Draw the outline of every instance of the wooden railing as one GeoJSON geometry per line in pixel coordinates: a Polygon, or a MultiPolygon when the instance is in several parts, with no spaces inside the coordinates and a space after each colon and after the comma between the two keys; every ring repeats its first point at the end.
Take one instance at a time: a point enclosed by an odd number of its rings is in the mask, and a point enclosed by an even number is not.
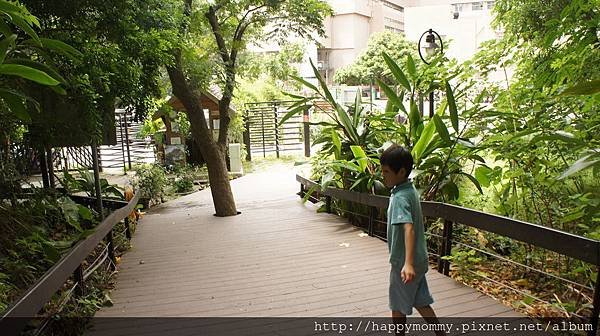
{"type": "MultiPolygon", "coordinates": [[[[103,201],[103,207],[115,210],[97,225],[94,232],[85,239],[77,243],[33,285],[20,297],[9,306],[0,316],[0,329],[5,336],[16,335],[25,327],[29,320],[35,318],[38,313],[52,297],[65,283],[73,275],[79,294],[84,293],[85,271],[82,265],[84,261],[97,247],[103,239],[107,239],[106,258],[112,259],[112,265],[116,264],[114,253],[115,248],[112,239],[113,228],[118,223],[124,220],[126,229],[126,237],[130,240],[131,234],[128,217],[135,208],[140,197],[139,190],[129,202],[109,201],[103,201]]],[[[86,203],[94,201],[85,197],[75,197],[78,202],[86,203]]]]}
{"type": "MultiPolygon", "coordinates": [[[[421,201],[422,209],[424,217],[439,218],[444,220],[441,246],[438,261],[438,272],[449,275],[450,261],[445,256],[450,256],[453,243],[453,224],[461,224],[530,244],[566,256],[595,265],[598,272],[595,284],[593,299],[593,310],[589,319],[593,326],[593,332],[589,335],[596,335],[600,305],[600,241],[591,239],[535,224],[465,208],[445,203],[421,201]]],[[[321,190],[320,185],[296,174],[296,179],[300,184],[300,194],[303,198],[308,191],[312,191],[325,198],[326,212],[331,213],[332,199],[338,199],[372,207],[372,209],[387,209],[390,197],[361,193],[335,188],[328,188],[321,190]]],[[[376,211],[370,211],[368,233],[373,236],[373,225],[375,221],[376,211]]]]}

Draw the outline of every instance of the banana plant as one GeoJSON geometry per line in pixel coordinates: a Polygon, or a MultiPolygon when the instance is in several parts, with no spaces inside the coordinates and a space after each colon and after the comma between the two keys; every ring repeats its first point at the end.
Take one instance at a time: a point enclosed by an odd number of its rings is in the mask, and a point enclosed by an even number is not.
{"type": "Polygon", "coordinates": [[[311,105],[318,101],[324,101],[332,107],[322,111],[327,117],[327,121],[311,124],[322,126],[322,131],[313,144],[323,144],[320,154],[332,158],[327,164],[326,172],[321,180],[321,187],[333,186],[363,192],[376,192],[384,189],[379,171],[378,149],[381,145],[369,126],[369,117],[366,108],[361,99],[361,94],[358,90],[354,103],[349,106],[342,105],[334,98],[322,77],[311,60],[311,66],[320,86],[314,85],[301,78],[295,77],[293,78],[311,90],[312,94],[307,97],[287,94],[298,100],[280,122],[280,126],[293,115],[302,113],[307,105],[311,105]]]}
{"type": "MultiPolygon", "coordinates": [[[[458,179],[464,177],[473,183],[480,193],[482,192],[481,183],[473,176],[465,171],[465,161],[470,160],[474,163],[478,161],[485,164],[484,159],[477,155],[478,150],[473,140],[469,138],[475,135],[469,127],[470,119],[476,115],[481,108],[485,92],[480,93],[469,105],[461,106],[463,110],[460,116],[455,92],[458,87],[452,87],[450,80],[457,74],[429,83],[424,83],[420,70],[416,65],[414,59],[408,54],[406,65],[407,74],[399,67],[395,60],[384,53],[383,57],[397,85],[388,86],[381,80],[377,80],[378,84],[386,94],[388,98],[386,113],[400,113],[407,122],[401,139],[402,145],[410,149],[414,160],[413,176],[422,192],[424,199],[431,200],[440,199],[444,201],[452,201],[459,197],[458,179]],[[424,120],[422,112],[417,104],[419,96],[427,95],[433,90],[439,89],[443,87],[445,95],[431,118],[424,120]]],[[[469,85],[459,90],[458,98],[465,98],[469,85]]],[[[436,66],[441,59],[437,58],[430,66],[436,66]]]]}
{"type": "Polygon", "coordinates": [[[31,116],[27,108],[29,104],[39,110],[37,102],[17,89],[18,85],[14,85],[14,79],[20,79],[49,87],[58,94],[63,95],[67,93],[62,86],[66,84],[66,81],[49,62],[50,58],[47,52],[52,51],[73,60],[79,60],[83,54],[67,44],[57,40],[40,38],[36,32],[40,27],[39,21],[22,5],[17,2],[11,2],[4,0],[0,0],[0,98],[15,117],[24,122],[31,122],[31,116]],[[14,27],[24,32],[26,36],[20,35],[15,32],[14,27]],[[39,59],[43,59],[47,62],[40,62],[39,59]]]}

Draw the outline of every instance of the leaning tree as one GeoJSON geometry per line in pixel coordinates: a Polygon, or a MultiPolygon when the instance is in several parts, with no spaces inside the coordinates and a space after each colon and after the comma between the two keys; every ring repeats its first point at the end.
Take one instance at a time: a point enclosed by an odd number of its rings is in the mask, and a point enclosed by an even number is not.
{"type": "Polygon", "coordinates": [[[185,18],[181,26],[179,44],[173,51],[173,60],[167,67],[174,94],[183,104],[190,122],[192,136],[198,145],[207,164],[213,200],[217,216],[230,216],[238,214],[229,181],[226,165],[227,139],[230,120],[229,109],[232,99],[239,67],[239,56],[246,48],[249,43],[277,39],[282,40],[291,35],[309,38],[324,34],[323,21],[331,12],[329,5],[323,0],[243,0],[235,1],[223,0],[201,1],[184,0],[183,12],[185,18]],[[219,85],[222,95],[219,101],[220,128],[218,138],[214,138],[207,125],[200,99],[200,88],[206,89],[212,84],[219,85]]]}

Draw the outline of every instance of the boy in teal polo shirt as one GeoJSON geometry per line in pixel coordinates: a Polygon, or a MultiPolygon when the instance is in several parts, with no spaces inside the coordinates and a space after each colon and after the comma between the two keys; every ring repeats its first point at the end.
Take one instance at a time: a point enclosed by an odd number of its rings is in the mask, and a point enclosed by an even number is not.
{"type": "MultiPolygon", "coordinates": [[[[433,299],[429,291],[425,275],[428,269],[428,257],[424,229],[423,218],[418,194],[412,183],[408,178],[413,166],[413,159],[410,152],[406,149],[397,145],[392,145],[382,153],[380,160],[385,185],[392,188],[389,203],[387,217],[387,237],[391,268],[389,294],[389,305],[394,323],[406,323],[406,315],[411,315],[414,306],[428,323],[439,323],[431,306],[433,299]]],[[[444,331],[437,334],[444,335],[444,331]]]]}

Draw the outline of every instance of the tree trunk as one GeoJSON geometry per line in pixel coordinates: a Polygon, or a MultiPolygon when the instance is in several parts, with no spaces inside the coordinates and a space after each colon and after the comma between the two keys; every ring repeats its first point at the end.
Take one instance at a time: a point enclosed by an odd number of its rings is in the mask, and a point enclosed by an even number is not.
{"type": "Polygon", "coordinates": [[[237,211],[229,181],[228,172],[226,167],[225,152],[226,146],[216,142],[207,126],[202,107],[200,104],[200,99],[189,86],[185,79],[182,69],[180,55],[176,53],[175,58],[175,64],[167,69],[173,89],[173,94],[181,101],[185,108],[190,123],[192,136],[200,148],[202,155],[206,162],[209,175],[211,193],[213,198],[213,202],[217,216],[223,217],[237,215],[237,211]]]}

